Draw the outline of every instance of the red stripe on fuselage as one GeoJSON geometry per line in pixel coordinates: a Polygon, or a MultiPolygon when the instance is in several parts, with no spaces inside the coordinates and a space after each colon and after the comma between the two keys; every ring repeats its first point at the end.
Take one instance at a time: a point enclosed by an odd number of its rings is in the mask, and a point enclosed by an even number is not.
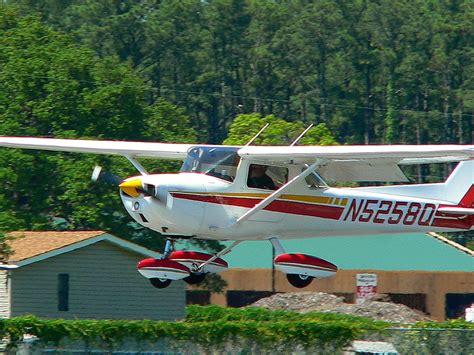
{"type": "Polygon", "coordinates": [[[469,230],[472,226],[473,222],[469,216],[462,219],[448,218],[435,218],[433,221],[432,226],[435,227],[448,228],[469,230]]]}
{"type": "MultiPolygon", "coordinates": [[[[298,202],[281,200],[275,200],[263,209],[268,211],[315,217],[325,218],[337,220],[341,217],[344,207],[329,206],[316,204],[298,202]]],[[[173,197],[197,201],[217,204],[237,206],[240,207],[251,208],[263,200],[262,199],[256,198],[247,198],[211,195],[198,195],[192,194],[172,193],[173,197]]]]}
{"type": "Polygon", "coordinates": [[[265,210],[300,215],[316,217],[338,220],[341,216],[344,208],[339,207],[305,203],[276,200],[266,207],[265,210]]]}

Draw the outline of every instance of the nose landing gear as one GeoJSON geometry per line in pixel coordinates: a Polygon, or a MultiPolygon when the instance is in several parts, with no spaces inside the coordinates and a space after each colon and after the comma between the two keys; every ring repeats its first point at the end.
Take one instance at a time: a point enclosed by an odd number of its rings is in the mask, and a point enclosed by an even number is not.
{"type": "Polygon", "coordinates": [[[157,288],[164,288],[169,286],[171,281],[182,279],[189,284],[194,285],[198,284],[203,281],[208,273],[216,273],[224,270],[228,268],[228,263],[219,257],[222,252],[217,255],[213,255],[205,253],[193,251],[174,250],[174,241],[168,239],[165,246],[165,251],[162,259],[156,259],[152,258],[141,260],[137,266],[138,271],[145,277],[149,279],[151,284],[157,288]]]}

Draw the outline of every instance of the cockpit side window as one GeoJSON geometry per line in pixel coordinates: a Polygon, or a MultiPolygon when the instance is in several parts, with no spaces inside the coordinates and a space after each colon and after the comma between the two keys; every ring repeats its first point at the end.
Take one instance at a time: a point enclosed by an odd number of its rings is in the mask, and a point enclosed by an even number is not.
{"type": "Polygon", "coordinates": [[[236,174],[238,165],[240,161],[240,156],[236,153],[239,148],[233,147],[208,147],[203,146],[191,148],[186,159],[183,164],[180,172],[200,173],[216,177],[230,182],[234,181],[236,174]]]}
{"type": "Polygon", "coordinates": [[[288,181],[288,169],[283,167],[278,166],[274,166],[255,164],[250,164],[248,176],[247,181],[247,186],[251,188],[255,188],[271,190],[276,190],[288,181]]]}

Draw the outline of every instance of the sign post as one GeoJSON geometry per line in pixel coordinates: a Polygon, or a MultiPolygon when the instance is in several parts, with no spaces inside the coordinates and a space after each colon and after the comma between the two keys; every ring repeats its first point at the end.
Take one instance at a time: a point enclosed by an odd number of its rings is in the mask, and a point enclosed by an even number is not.
{"type": "Polygon", "coordinates": [[[377,274],[356,274],[356,303],[362,303],[374,296],[377,292],[377,274]]]}

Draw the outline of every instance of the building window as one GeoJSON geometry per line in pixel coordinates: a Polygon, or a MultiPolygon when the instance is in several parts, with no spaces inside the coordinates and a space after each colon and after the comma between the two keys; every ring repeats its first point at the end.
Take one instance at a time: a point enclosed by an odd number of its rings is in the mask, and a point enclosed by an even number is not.
{"type": "Polygon", "coordinates": [[[58,311],[68,311],[69,309],[69,274],[58,274],[58,311]]]}

